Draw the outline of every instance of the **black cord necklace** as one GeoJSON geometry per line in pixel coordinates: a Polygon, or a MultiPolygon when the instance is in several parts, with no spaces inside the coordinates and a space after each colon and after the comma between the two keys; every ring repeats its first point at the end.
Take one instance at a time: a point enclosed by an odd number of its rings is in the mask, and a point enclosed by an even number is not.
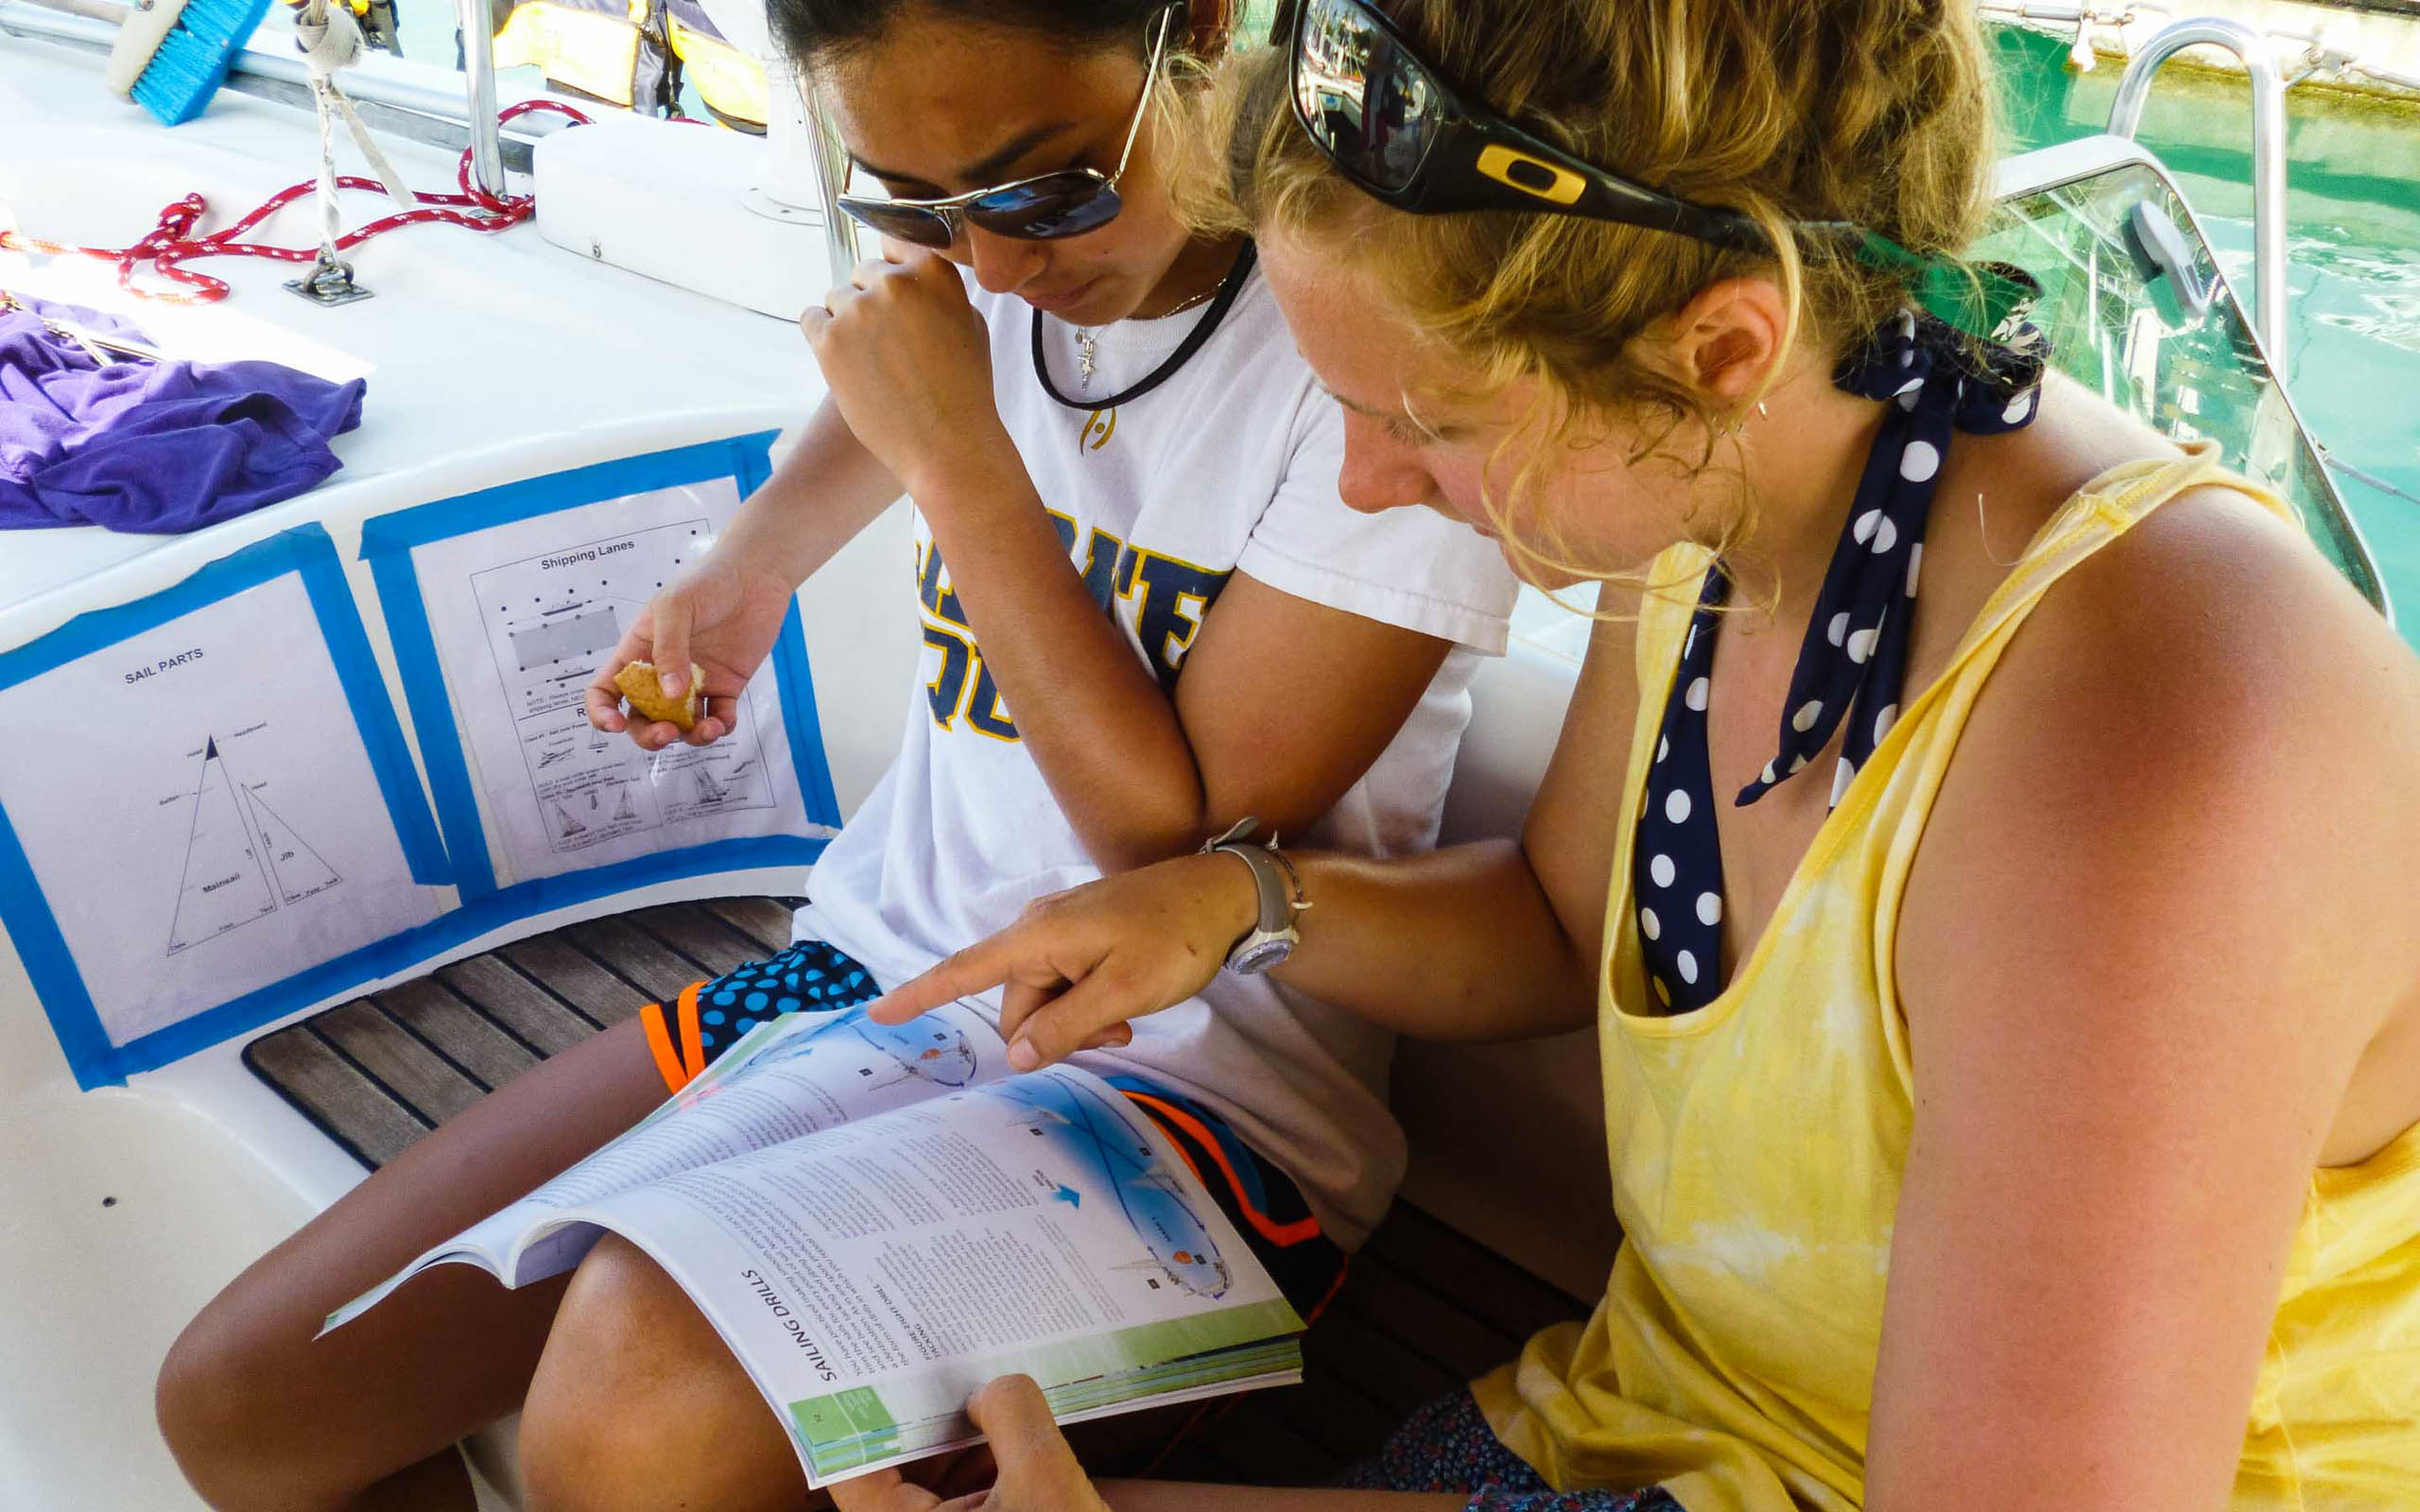
{"type": "Polygon", "coordinates": [[[1206,343],[1236,301],[1257,258],[1253,243],[1246,241],[1210,304],[1176,350],[1155,369],[1125,391],[1099,399],[1072,399],[1060,391],[1047,372],[1044,349],[1044,313],[1037,309],[1032,316],[1031,349],[1034,370],[1041,387],[1051,399],[1067,407],[1087,412],[1122,406],[1147,394],[1168,379],[1206,343]]]}

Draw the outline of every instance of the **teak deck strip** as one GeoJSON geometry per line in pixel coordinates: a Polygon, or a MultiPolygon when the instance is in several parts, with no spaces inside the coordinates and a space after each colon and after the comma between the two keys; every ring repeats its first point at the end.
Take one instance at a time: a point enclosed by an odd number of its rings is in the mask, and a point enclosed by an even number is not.
{"type": "MultiPolygon", "coordinates": [[[[374,1169],[495,1086],[690,983],[771,954],[787,944],[794,899],[741,898],[651,907],[537,936],[337,1007],[251,1041],[243,1057],[251,1070],[364,1165],[374,1169]]],[[[1399,1203],[1355,1263],[1342,1288],[1305,1340],[1305,1381],[1300,1385],[1212,1401],[1192,1415],[1186,1431],[1150,1461],[1152,1473],[1179,1479],[1276,1485],[1318,1485],[1374,1451],[1407,1414],[1514,1354],[1537,1328],[1586,1314],[1585,1305],[1416,1209],[1399,1203]]]]}

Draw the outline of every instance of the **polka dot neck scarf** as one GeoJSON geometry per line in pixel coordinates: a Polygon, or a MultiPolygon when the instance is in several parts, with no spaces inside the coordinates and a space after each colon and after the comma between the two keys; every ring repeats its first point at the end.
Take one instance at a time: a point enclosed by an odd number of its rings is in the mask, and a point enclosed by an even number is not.
{"type": "MultiPolygon", "coordinates": [[[[1977,347],[1929,318],[1903,311],[1842,363],[1833,377],[1837,387],[1868,399],[1890,400],[1808,623],[1780,717],[1777,753],[1733,800],[1744,807],[1804,770],[1846,724],[1842,748],[1831,773],[1831,806],[1836,807],[1898,715],[1926,529],[1934,485],[1953,432],[1998,434],[2030,424],[2038,407],[2044,345],[2030,326],[2007,343],[1977,347]]],[[[1686,1012],[1705,1005],[1721,991],[1720,945],[1724,890],[1706,730],[1711,665],[1730,580],[1719,562],[1707,574],[1668,697],[1633,851],[1637,922],[1650,986],[1667,1011],[1686,1012]]]]}

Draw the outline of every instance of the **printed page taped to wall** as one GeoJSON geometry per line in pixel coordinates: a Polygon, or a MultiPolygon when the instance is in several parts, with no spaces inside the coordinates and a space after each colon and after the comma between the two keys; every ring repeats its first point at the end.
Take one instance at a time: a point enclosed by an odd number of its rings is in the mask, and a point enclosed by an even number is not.
{"type": "Polygon", "coordinates": [[[431,627],[490,822],[503,840],[498,882],[521,882],[731,837],[823,833],[806,821],[769,659],[740,697],[734,730],[708,747],[678,745],[650,756],[621,734],[592,730],[583,712],[586,688],[647,602],[709,548],[740,502],[734,481],[718,479],[568,508],[422,545],[412,553],[431,627]]]}
{"type": "Polygon", "coordinates": [[[40,736],[17,740],[0,769],[0,798],[112,1042],[120,1045],[318,964],[436,918],[438,894],[415,884],[302,578],[288,573],[0,691],[0,723],[40,736]]]}

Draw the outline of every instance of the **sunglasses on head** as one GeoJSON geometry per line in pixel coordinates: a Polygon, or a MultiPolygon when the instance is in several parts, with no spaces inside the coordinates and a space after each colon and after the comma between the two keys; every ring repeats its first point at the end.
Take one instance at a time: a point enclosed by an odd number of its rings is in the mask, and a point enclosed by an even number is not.
{"type": "MultiPolygon", "coordinates": [[[[1365,193],[1398,210],[1420,215],[1495,210],[1571,215],[1673,232],[1726,249],[1769,252],[1772,240],[1754,219],[1738,212],[1680,199],[1566,154],[1452,86],[1388,16],[1365,0],[1295,0],[1290,31],[1289,94],[1296,121],[1337,169],[1365,193]]],[[[1843,221],[1792,222],[1795,235],[1909,278],[1919,303],[1955,327],[1987,338],[2001,331],[2027,295],[2023,285],[1994,268],[1913,253],[1865,227],[1843,221]]]]}
{"type": "Polygon", "coordinates": [[[1089,167],[1060,170],[946,198],[914,200],[840,196],[838,206],[860,223],[886,237],[936,249],[954,246],[968,224],[996,235],[1024,240],[1049,240],[1080,235],[1108,223],[1123,209],[1116,186],[1125,172],[1159,76],[1168,39],[1178,18],[1187,13],[1187,6],[1180,0],[1155,12],[1146,81],[1115,171],[1106,175],[1089,167]]]}

